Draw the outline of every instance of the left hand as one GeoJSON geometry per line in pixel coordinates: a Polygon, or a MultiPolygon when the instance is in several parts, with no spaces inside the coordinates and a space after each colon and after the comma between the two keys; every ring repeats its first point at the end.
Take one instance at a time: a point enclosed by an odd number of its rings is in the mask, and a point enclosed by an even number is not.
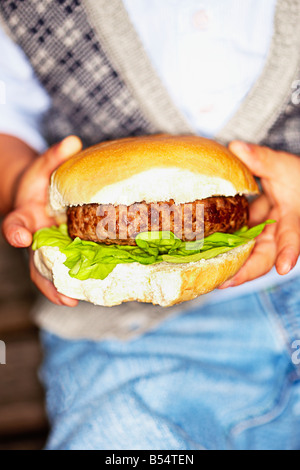
{"type": "Polygon", "coordinates": [[[287,275],[296,266],[300,253],[300,157],[283,152],[274,151],[269,148],[246,144],[235,140],[229,147],[234,154],[247,165],[254,175],[261,178],[263,193],[250,207],[250,218],[249,225],[254,226],[270,219],[275,219],[277,223],[267,227],[257,240],[253,253],[244,266],[233,279],[223,284],[222,289],[237,286],[265,275],[275,266],[280,275],[287,275]]]}
{"type": "MultiPolygon", "coordinates": [[[[41,228],[48,227],[55,224],[55,220],[48,214],[47,207],[49,182],[51,175],[56,168],[66,160],[80,151],[82,147],[81,141],[76,136],[70,136],[60,143],[47,150],[44,154],[33,160],[22,175],[17,188],[15,199],[14,210],[8,214],[3,223],[2,229],[5,237],[9,244],[18,248],[23,248],[30,247],[32,243],[34,233],[41,228]]],[[[33,261],[33,253],[30,248],[30,270],[31,278],[38,288],[49,300],[58,305],[73,307],[77,305],[78,301],[70,298],[58,292],[53,283],[42,276],[36,268],[33,261]]]]}

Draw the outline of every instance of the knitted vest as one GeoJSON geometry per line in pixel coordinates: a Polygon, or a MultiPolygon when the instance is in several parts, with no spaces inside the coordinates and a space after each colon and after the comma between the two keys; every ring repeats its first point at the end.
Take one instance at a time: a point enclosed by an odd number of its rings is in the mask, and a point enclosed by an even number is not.
{"type": "MultiPolygon", "coordinates": [[[[78,134],[86,145],[113,138],[162,132],[179,133],[189,133],[193,131],[172,101],[153,68],[133,27],[121,0],[12,0],[1,0],[0,5],[0,20],[8,33],[22,48],[29,59],[41,83],[48,92],[52,100],[52,108],[45,118],[44,134],[50,145],[69,134],[78,134]]],[[[237,138],[259,143],[263,142],[274,148],[300,153],[299,131],[300,127],[300,108],[293,92],[293,85],[299,77],[300,65],[300,0],[278,0],[273,39],[268,59],[262,74],[237,113],[216,138],[224,142],[237,138]]]]}
{"type": "MultiPolygon", "coordinates": [[[[44,121],[44,134],[50,145],[70,134],[75,134],[81,137],[85,145],[91,145],[100,141],[120,137],[164,132],[176,134],[185,134],[194,132],[174,104],[156,73],[129,18],[121,0],[1,0],[0,5],[0,20],[4,28],[13,40],[20,45],[30,61],[40,82],[51,97],[52,106],[44,121]]],[[[225,144],[234,139],[240,139],[300,154],[300,102],[297,88],[300,69],[300,0],[278,0],[274,24],[274,35],[267,60],[261,75],[236,114],[215,138],[225,144]]],[[[43,301],[42,308],[37,309],[37,322],[43,327],[63,336],[72,338],[87,337],[95,339],[110,337],[128,338],[144,332],[170,315],[192,307],[190,303],[168,310],[157,307],[132,304],[112,309],[108,313],[107,309],[83,304],[71,311],[53,306],[43,301]]],[[[193,307],[202,302],[201,298],[192,303],[193,307]]]]}

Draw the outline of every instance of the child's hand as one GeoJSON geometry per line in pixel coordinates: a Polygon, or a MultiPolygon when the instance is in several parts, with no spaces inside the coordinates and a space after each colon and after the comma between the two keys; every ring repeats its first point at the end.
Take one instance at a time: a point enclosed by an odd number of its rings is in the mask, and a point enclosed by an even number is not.
{"type": "Polygon", "coordinates": [[[300,157],[283,152],[277,152],[268,148],[236,142],[232,142],[229,149],[245,163],[256,176],[260,177],[264,193],[250,206],[250,226],[256,225],[268,219],[275,219],[277,223],[266,228],[264,232],[258,239],[253,253],[245,265],[233,279],[225,283],[222,288],[237,286],[262,276],[269,272],[275,265],[279,275],[287,275],[295,266],[300,254],[300,157]]]}
{"type": "MultiPolygon", "coordinates": [[[[49,181],[52,173],[61,163],[80,151],[82,147],[80,139],[74,136],[70,136],[60,143],[49,149],[46,153],[34,160],[32,164],[28,167],[21,177],[15,197],[14,211],[9,214],[5,219],[3,225],[3,233],[9,244],[18,248],[23,248],[30,247],[32,243],[32,237],[35,232],[41,228],[53,225],[56,222],[48,216],[46,211],[49,181]]],[[[59,294],[52,283],[40,275],[34,266],[33,261],[33,254],[30,249],[30,270],[32,279],[42,293],[50,300],[58,305],[76,306],[78,302],[63,295],[59,294]]]]}

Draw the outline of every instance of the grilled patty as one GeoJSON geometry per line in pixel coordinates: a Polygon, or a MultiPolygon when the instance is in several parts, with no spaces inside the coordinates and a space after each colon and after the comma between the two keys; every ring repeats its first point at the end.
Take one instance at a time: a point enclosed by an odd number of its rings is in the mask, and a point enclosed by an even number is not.
{"type": "Polygon", "coordinates": [[[240,195],[233,197],[213,197],[187,204],[175,205],[174,201],[160,202],[154,204],[138,203],[131,206],[121,206],[91,204],[67,208],[69,234],[73,239],[77,237],[83,240],[108,244],[131,245],[136,245],[135,238],[139,232],[158,231],[171,231],[183,241],[193,241],[210,235],[216,232],[233,233],[247,224],[249,215],[249,206],[246,198],[240,195]]]}

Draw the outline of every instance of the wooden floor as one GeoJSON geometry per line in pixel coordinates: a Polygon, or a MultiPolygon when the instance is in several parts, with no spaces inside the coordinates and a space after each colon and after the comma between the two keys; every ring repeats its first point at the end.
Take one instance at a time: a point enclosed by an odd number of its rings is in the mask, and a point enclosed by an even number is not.
{"type": "Polygon", "coordinates": [[[30,312],[35,299],[35,292],[30,282],[24,253],[8,246],[0,235],[0,339],[6,343],[7,356],[5,365],[0,365],[0,450],[35,450],[42,449],[46,440],[48,428],[44,405],[44,396],[42,388],[38,380],[37,371],[42,359],[42,353],[39,343],[37,330],[30,320],[30,312]]]}

